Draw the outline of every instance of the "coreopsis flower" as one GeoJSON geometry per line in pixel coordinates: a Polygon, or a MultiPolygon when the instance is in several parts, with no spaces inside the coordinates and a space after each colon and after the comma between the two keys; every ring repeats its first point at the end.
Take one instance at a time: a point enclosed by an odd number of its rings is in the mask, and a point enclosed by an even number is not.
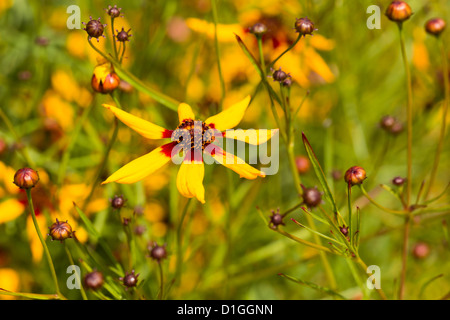
{"type": "Polygon", "coordinates": [[[257,134],[250,138],[244,130],[236,131],[231,136],[229,131],[224,131],[235,127],[242,119],[250,101],[250,96],[202,122],[195,120],[195,116],[190,106],[185,103],[181,103],[178,108],[179,126],[174,130],[169,130],[142,119],[113,106],[105,104],[104,107],[112,111],[116,117],[129,127],[148,139],[155,139],[172,138],[171,142],[163,145],[125,165],[105,180],[102,184],[113,182],[129,184],[142,180],[182,153],[181,163],[176,182],[179,193],[188,198],[197,198],[201,203],[205,203],[205,190],[203,185],[204,167],[203,154],[208,154],[217,162],[234,171],[244,178],[249,179],[255,179],[259,177],[265,177],[265,173],[247,164],[240,158],[223,150],[219,145],[213,143],[217,137],[227,137],[257,145],[264,143],[270,139],[278,130],[255,130],[257,134]]]}
{"type": "Polygon", "coordinates": [[[91,81],[92,88],[97,92],[104,94],[109,93],[115,90],[120,84],[120,80],[118,76],[115,72],[112,64],[107,61],[100,60],[97,66],[95,67],[91,81]]]}

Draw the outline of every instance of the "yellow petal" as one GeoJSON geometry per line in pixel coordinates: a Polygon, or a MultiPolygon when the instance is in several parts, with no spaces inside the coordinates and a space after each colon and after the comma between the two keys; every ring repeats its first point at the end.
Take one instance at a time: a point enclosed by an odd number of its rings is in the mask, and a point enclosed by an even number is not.
{"type": "Polygon", "coordinates": [[[113,106],[107,104],[103,104],[104,107],[112,111],[116,117],[120,120],[126,125],[146,138],[150,139],[154,139],[171,138],[171,131],[140,118],[133,115],[113,106]]]}
{"type": "Polygon", "coordinates": [[[226,130],[224,133],[224,137],[229,138],[248,143],[254,145],[259,145],[264,143],[271,139],[279,130],[277,129],[272,130],[262,129],[255,130],[251,129],[245,130],[239,129],[235,130],[226,130]]]}
{"type": "Polygon", "coordinates": [[[206,124],[211,126],[220,131],[223,131],[234,127],[239,124],[242,119],[249,104],[250,100],[250,96],[247,96],[246,98],[239,102],[231,106],[218,114],[208,118],[205,122],[206,124]]]}
{"type": "Polygon", "coordinates": [[[184,120],[190,119],[193,120],[195,119],[195,116],[193,112],[191,107],[187,104],[185,103],[181,103],[178,107],[178,112],[179,120],[180,124],[184,120]]]}
{"type": "MultiPolygon", "coordinates": [[[[0,280],[1,288],[10,291],[14,292],[19,291],[20,279],[18,272],[11,268],[0,268],[0,280]]],[[[4,295],[0,295],[0,300],[10,300],[17,299],[17,297],[4,295]]]]}
{"type": "Polygon", "coordinates": [[[134,160],[124,166],[114,173],[106,180],[102,184],[114,182],[125,184],[129,184],[134,183],[143,179],[157,170],[163,166],[171,160],[171,154],[173,147],[176,143],[170,143],[155,149],[149,153],[134,160]]]}
{"type": "Polygon", "coordinates": [[[7,200],[0,202],[0,224],[3,223],[16,219],[19,216],[24,212],[24,205],[17,200],[15,199],[7,199],[7,200]]]}
{"type": "Polygon", "coordinates": [[[213,151],[211,155],[217,162],[239,174],[241,178],[251,179],[249,180],[255,179],[259,176],[260,177],[265,177],[265,173],[264,173],[259,170],[254,168],[246,163],[240,158],[232,154],[226,152],[218,146],[215,146],[213,151]]]}
{"type": "Polygon", "coordinates": [[[205,196],[205,192],[203,184],[204,172],[204,166],[203,162],[190,162],[184,161],[181,165],[177,177],[177,187],[179,191],[184,197],[191,198],[196,197],[203,205],[205,202],[204,198],[205,196]]]}

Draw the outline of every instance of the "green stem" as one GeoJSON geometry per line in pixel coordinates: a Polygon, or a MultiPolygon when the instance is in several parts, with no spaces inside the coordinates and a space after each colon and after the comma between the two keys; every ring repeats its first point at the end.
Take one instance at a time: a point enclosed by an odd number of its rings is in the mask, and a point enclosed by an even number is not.
{"type": "Polygon", "coordinates": [[[177,253],[176,266],[175,281],[179,281],[181,276],[182,262],[183,257],[182,256],[182,228],[185,217],[188,211],[189,206],[191,201],[191,198],[189,198],[186,203],[182,212],[178,226],[177,231],[177,253]]]}
{"type": "Polygon", "coordinates": [[[63,296],[60,291],[57,278],[56,273],[54,266],[53,261],[40,229],[38,222],[36,218],[34,207],[31,195],[31,189],[26,189],[26,193],[29,206],[31,213],[32,219],[37,233],[44,250],[45,255],[49,265],[54,284],[56,292],[56,293],[59,297],[63,298],[63,296]]]}
{"type": "MultiPolygon", "coordinates": [[[[0,116],[14,137],[16,141],[16,143],[21,144],[21,139],[10,120],[1,107],[0,110],[0,116]]],[[[22,146],[24,147],[20,148],[22,154],[25,159],[25,160],[30,167],[36,167],[35,163],[34,162],[29,155],[28,150],[26,146],[22,146]]]]}
{"type": "Polygon", "coordinates": [[[94,105],[92,102],[89,106],[84,109],[82,114],[75,127],[72,132],[69,143],[64,152],[62,158],[61,163],[59,167],[57,178],[57,183],[60,187],[63,182],[64,177],[66,172],[68,163],[72,150],[76,143],[77,139],[82,127],[86,120],[94,105]]]}
{"type": "Polygon", "coordinates": [[[353,247],[353,230],[354,232],[352,225],[352,213],[351,194],[351,190],[352,186],[350,182],[348,184],[348,223],[349,229],[348,231],[350,239],[350,246],[353,247]]]}
{"type": "Polygon", "coordinates": [[[296,40],[283,52],[274,60],[270,63],[268,67],[271,68],[275,65],[275,64],[283,55],[289,51],[298,43],[302,36],[302,34],[299,34],[296,40]]]}
{"type": "MultiPolygon", "coordinates": [[[[68,257],[69,261],[70,261],[71,265],[75,265],[72,255],[65,242],[64,243],[64,248],[68,257]]],[[[80,284],[80,290],[83,300],[88,300],[88,299],[85,292],[82,284],[80,284]]],[[[78,279],[81,279],[81,274],[78,274],[78,272],[76,268],[75,267],[75,272],[78,279]]]]}
{"type": "Polygon", "coordinates": [[[363,186],[364,185],[359,185],[362,192],[365,197],[373,204],[380,209],[386,212],[398,215],[404,215],[409,213],[409,211],[407,210],[393,210],[385,207],[376,202],[367,192],[363,186]]]}
{"type": "Polygon", "coordinates": [[[114,20],[115,18],[111,16],[111,25],[112,39],[114,51],[116,61],[118,58],[118,53],[116,45],[116,39],[114,29],[114,20]]]}
{"type": "Polygon", "coordinates": [[[124,42],[126,41],[122,42],[122,51],[121,56],[119,62],[121,65],[125,54],[126,46],[126,42],[124,42]]]}
{"type": "Polygon", "coordinates": [[[257,40],[259,53],[260,61],[261,68],[264,76],[266,76],[266,71],[264,55],[263,51],[262,36],[258,35],[257,37],[256,35],[257,40]]]}
{"type": "Polygon", "coordinates": [[[428,186],[425,195],[425,200],[427,200],[431,189],[434,183],[439,165],[441,153],[444,145],[444,141],[446,129],[447,117],[448,109],[450,102],[449,79],[447,75],[449,74],[449,70],[446,52],[444,42],[442,37],[440,37],[439,42],[441,53],[443,67],[444,81],[444,89],[445,97],[443,105],[441,126],[440,130],[440,134],[436,151],[433,165],[428,186]]]}
{"type": "Polygon", "coordinates": [[[213,17],[214,25],[214,40],[217,64],[220,82],[221,87],[221,91],[220,106],[222,108],[225,95],[225,84],[222,71],[220,60],[220,51],[218,39],[218,20],[217,5],[216,0],[211,0],[211,5],[213,17]]]}
{"type": "MultiPolygon", "coordinates": [[[[367,270],[368,268],[367,266],[362,259],[358,256],[357,255],[356,260],[355,260],[360,267],[364,273],[365,274],[367,274],[367,270]]],[[[387,300],[387,298],[383,290],[380,288],[381,289],[376,289],[377,292],[383,300],[387,300]]]]}
{"type": "Polygon", "coordinates": [[[400,41],[402,57],[405,69],[406,82],[407,94],[407,154],[407,195],[406,202],[409,207],[411,202],[412,184],[412,139],[413,135],[412,120],[412,93],[411,74],[410,69],[408,63],[403,32],[402,23],[397,24],[399,27],[400,41]]]}
{"type": "Polygon", "coordinates": [[[158,297],[159,295],[159,300],[162,300],[163,298],[163,291],[164,287],[163,276],[163,271],[161,263],[162,262],[158,262],[160,277],[160,291],[158,297]]]}

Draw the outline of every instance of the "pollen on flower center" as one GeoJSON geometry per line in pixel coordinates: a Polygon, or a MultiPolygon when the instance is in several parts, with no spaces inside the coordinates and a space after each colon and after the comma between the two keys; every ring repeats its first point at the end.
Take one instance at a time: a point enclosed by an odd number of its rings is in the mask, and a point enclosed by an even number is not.
{"type": "Polygon", "coordinates": [[[185,150],[189,149],[196,150],[204,150],[206,146],[210,144],[215,141],[213,130],[208,125],[201,121],[195,121],[191,119],[186,119],[175,129],[172,135],[172,140],[178,143],[176,144],[185,150]]]}

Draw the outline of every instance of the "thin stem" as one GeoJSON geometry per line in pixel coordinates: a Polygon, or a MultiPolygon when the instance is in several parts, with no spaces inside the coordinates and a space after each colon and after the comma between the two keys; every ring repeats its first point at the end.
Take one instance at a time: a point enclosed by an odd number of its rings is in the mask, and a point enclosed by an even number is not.
{"type": "MultiPolygon", "coordinates": [[[[72,255],[69,249],[66,244],[66,242],[64,242],[64,248],[68,257],[69,261],[70,261],[71,265],[75,265],[72,255]]],[[[84,290],[83,285],[80,284],[80,290],[83,300],[88,300],[88,299],[84,290]]],[[[81,279],[81,274],[78,274],[77,268],[74,268],[75,272],[78,279],[81,279]]]]}
{"type": "Polygon", "coordinates": [[[191,201],[191,198],[189,198],[186,203],[182,212],[178,226],[177,231],[177,250],[176,269],[175,280],[179,280],[181,274],[182,264],[182,228],[185,217],[188,211],[189,206],[191,201]]]}
{"type": "Polygon", "coordinates": [[[263,51],[262,36],[258,35],[257,37],[256,35],[258,46],[258,48],[260,60],[261,68],[264,76],[266,76],[266,69],[264,55],[263,51]]]}
{"type": "Polygon", "coordinates": [[[284,51],[274,60],[270,63],[268,67],[273,67],[278,60],[286,53],[289,51],[298,43],[302,36],[302,34],[300,33],[295,41],[284,51]]]}
{"type": "Polygon", "coordinates": [[[64,152],[62,158],[57,177],[57,185],[61,186],[66,172],[68,163],[72,150],[76,143],[79,134],[84,123],[92,109],[93,109],[94,103],[92,103],[84,109],[82,114],[75,127],[72,132],[69,143],[64,152]]]}
{"type": "MultiPolygon", "coordinates": [[[[407,177],[406,204],[408,209],[411,203],[412,183],[412,137],[413,133],[412,122],[412,91],[411,76],[406,53],[405,44],[402,27],[402,23],[399,23],[400,42],[401,46],[402,57],[405,68],[407,95],[408,99],[407,100],[407,177]]],[[[411,213],[409,211],[405,218],[402,257],[402,267],[399,292],[399,300],[403,299],[405,288],[407,256],[408,252],[408,245],[411,213]]]]}
{"type": "Polygon", "coordinates": [[[386,212],[399,215],[404,215],[409,213],[409,211],[407,210],[393,210],[385,207],[375,201],[367,192],[363,186],[364,185],[359,185],[362,192],[365,197],[373,204],[380,209],[386,212]]]}
{"type": "Polygon", "coordinates": [[[221,91],[220,106],[222,109],[223,102],[225,95],[225,84],[223,76],[222,71],[220,60],[220,51],[218,39],[218,20],[217,5],[216,0],[211,0],[211,5],[213,17],[214,25],[214,40],[217,64],[220,82],[221,87],[221,91]]]}
{"type": "Polygon", "coordinates": [[[115,18],[111,16],[111,25],[112,39],[114,51],[116,61],[118,58],[118,53],[116,45],[116,39],[114,29],[114,20],[115,18]]]}
{"type": "Polygon", "coordinates": [[[58,281],[52,258],[49,251],[42,234],[36,217],[33,203],[31,195],[31,189],[26,189],[26,193],[29,206],[31,213],[32,219],[37,233],[44,250],[45,255],[49,265],[54,284],[57,296],[63,297],[61,293],[59,288],[58,281]]]}
{"type": "Polygon", "coordinates": [[[158,296],[160,301],[161,300],[163,299],[164,282],[163,281],[163,269],[161,263],[162,262],[158,262],[160,277],[160,291],[158,296]]]}
{"type": "MultiPolygon", "coordinates": [[[[0,116],[14,137],[17,143],[21,144],[21,139],[10,120],[1,107],[0,109],[0,116]]],[[[30,167],[36,167],[36,166],[34,162],[29,155],[28,150],[26,146],[20,148],[22,154],[25,159],[25,160],[30,167]]]]}
{"type": "Polygon", "coordinates": [[[125,54],[126,47],[126,43],[124,40],[122,43],[122,51],[121,56],[119,62],[121,65],[125,54]]]}
{"type": "Polygon", "coordinates": [[[425,195],[425,200],[427,200],[431,189],[434,183],[439,165],[441,153],[444,145],[444,141],[446,129],[447,117],[448,109],[450,102],[449,80],[447,75],[449,74],[449,70],[446,52],[444,42],[442,37],[439,37],[439,44],[441,52],[442,61],[444,78],[444,89],[445,97],[443,105],[441,126],[440,130],[440,134],[436,151],[433,165],[428,186],[425,195]]]}
{"type": "MultiPolygon", "coordinates": [[[[364,273],[367,274],[367,270],[368,268],[367,266],[362,259],[358,256],[357,256],[355,261],[356,261],[364,273]]],[[[380,288],[381,289],[376,289],[377,292],[383,300],[387,300],[387,298],[383,290],[380,288]]]]}
{"type": "Polygon", "coordinates": [[[350,238],[350,246],[353,247],[353,230],[354,232],[352,225],[352,211],[351,196],[351,192],[352,186],[350,182],[348,184],[348,222],[349,230],[348,230],[350,238]]]}
{"type": "Polygon", "coordinates": [[[406,82],[407,94],[407,182],[406,180],[407,186],[406,202],[409,207],[411,201],[412,185],[412,138],[413,134],[412,121],[412,93],[411,74],[410,69],[408,63],[403,32],[402,23],[397,24],[399,27],[400,41],[402,57],[405,69],[406,82]]]}

